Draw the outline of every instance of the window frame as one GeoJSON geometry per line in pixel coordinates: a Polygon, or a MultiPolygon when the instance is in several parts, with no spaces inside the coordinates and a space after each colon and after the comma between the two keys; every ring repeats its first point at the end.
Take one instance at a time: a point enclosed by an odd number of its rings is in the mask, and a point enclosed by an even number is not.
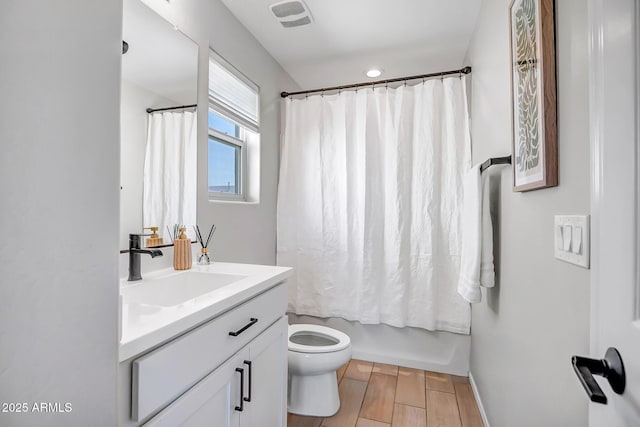
{"type": "Polygon", "coordinates": [[[261,109],[261,91],[259,86],[210,47],[209,52],[208,71],[208,112],[213,113],[237,126],[238,132],[238,137],[208,127],[207,151],[209,148],[210,140],[240,148],[236,166],[236,178],[239,188],[237,194],[209,190],[209,164],[207,155],[207,198],[209,202],[259,203],[260,195],[260,131],[261,109]],[[218,93],[211,87],[224,87],[217,85],[212,86],[212,74],[211,69],[212,63],[236,79],[255,96],[255,116],[250,109],[236,109],[234,102],[228,103],[223,93],[218,93]]]}
{"type": "MultiPolygon", "coordinates": [[[[208,166],[207,169],[207,181],[208,199],[211,201],[246,201],[246,192],[247,166],[246,140],[245,130],[242,126],[238,126],[239,134],[239,138],[210,128],[208,130],[207,149],[209,146],[209,140],[211,139],[217,142],[239,148],[240,155],[236,158],[236,183],[239,187],[239,191],[235,193],[218,192],[209,190],[208,173],[208,166]]],[[[210,109],[214,113],[226,119],[227,118],[212,108],[210,109]]]]}

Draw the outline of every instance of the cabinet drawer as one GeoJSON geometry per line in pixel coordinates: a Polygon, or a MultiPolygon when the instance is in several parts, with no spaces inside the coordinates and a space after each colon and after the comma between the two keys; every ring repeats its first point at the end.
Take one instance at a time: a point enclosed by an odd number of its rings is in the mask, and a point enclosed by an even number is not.
{"type": "Polygon", "coordinates": [[[258,335],[286,312],[287,289],[285,284],[280,284],[168,343],[148,354],[135,360],[132,365],[132,418],[136,421],[141,420],[170,403],[258,335]],[[229,332],[238,333],[233,337],[229,332]]]}

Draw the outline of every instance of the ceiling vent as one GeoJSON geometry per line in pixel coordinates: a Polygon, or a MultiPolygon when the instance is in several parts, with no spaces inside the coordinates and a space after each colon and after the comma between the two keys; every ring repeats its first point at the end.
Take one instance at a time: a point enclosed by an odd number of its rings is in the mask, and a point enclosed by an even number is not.
{"type": "Polygon", "coordinates": [[[302,0],[288,0],[280,2],[271,5],[270,8],[275,17],[276,17],[283,27],[288,28],[296,27],[310,24],[313,20],[308,7],[302,0]]]}

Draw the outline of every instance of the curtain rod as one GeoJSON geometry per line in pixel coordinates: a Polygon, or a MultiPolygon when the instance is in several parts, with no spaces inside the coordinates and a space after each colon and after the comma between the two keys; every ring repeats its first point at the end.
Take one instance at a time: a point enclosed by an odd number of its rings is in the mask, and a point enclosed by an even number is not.
{"type": "Polygon", "coordinates": [[[159,111],[164,111],[180,109],[193,108],[197,107],[197,104],[192,104],[193,105],[172,106],[174,107],[159,108],[155,109],[147,108],[146,111],[147,113],[151,113],[159,111]]]}
{"type": "Polygon", "coordinates": [[[325,92],[368,86],[372,86],[404,81],[422,79],[437,77],[443,77],[447,75],[460,74],[467,74],[471,73],[471,67],[468,66],[461,69],[412,76],[399,78],[396,78],[371,82],[364,82],[346,85],[330,87],[294,92],[287,92],[285,91],[281,92],[281,97],[284,98],[291,96],[305,94],[321,92],[325,92]]]}

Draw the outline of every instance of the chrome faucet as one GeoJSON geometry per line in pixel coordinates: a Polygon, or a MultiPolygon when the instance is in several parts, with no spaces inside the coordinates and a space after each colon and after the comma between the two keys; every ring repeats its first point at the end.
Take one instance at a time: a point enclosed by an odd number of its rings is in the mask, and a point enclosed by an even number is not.
{"type": "Polygon", "coordinates": [[[160,250],[154,249],[141,249],[140,244],[142,237],[152,235],[150,234],[129,234],[129,250],[121,250],[120,253],[129,253],[129,272],[128,281],[137,281],[142,279],[141,274],[141,267],[140,254],[147,254],[154,258],[158,256],[163,256],[163,254],[160,250]]]}

